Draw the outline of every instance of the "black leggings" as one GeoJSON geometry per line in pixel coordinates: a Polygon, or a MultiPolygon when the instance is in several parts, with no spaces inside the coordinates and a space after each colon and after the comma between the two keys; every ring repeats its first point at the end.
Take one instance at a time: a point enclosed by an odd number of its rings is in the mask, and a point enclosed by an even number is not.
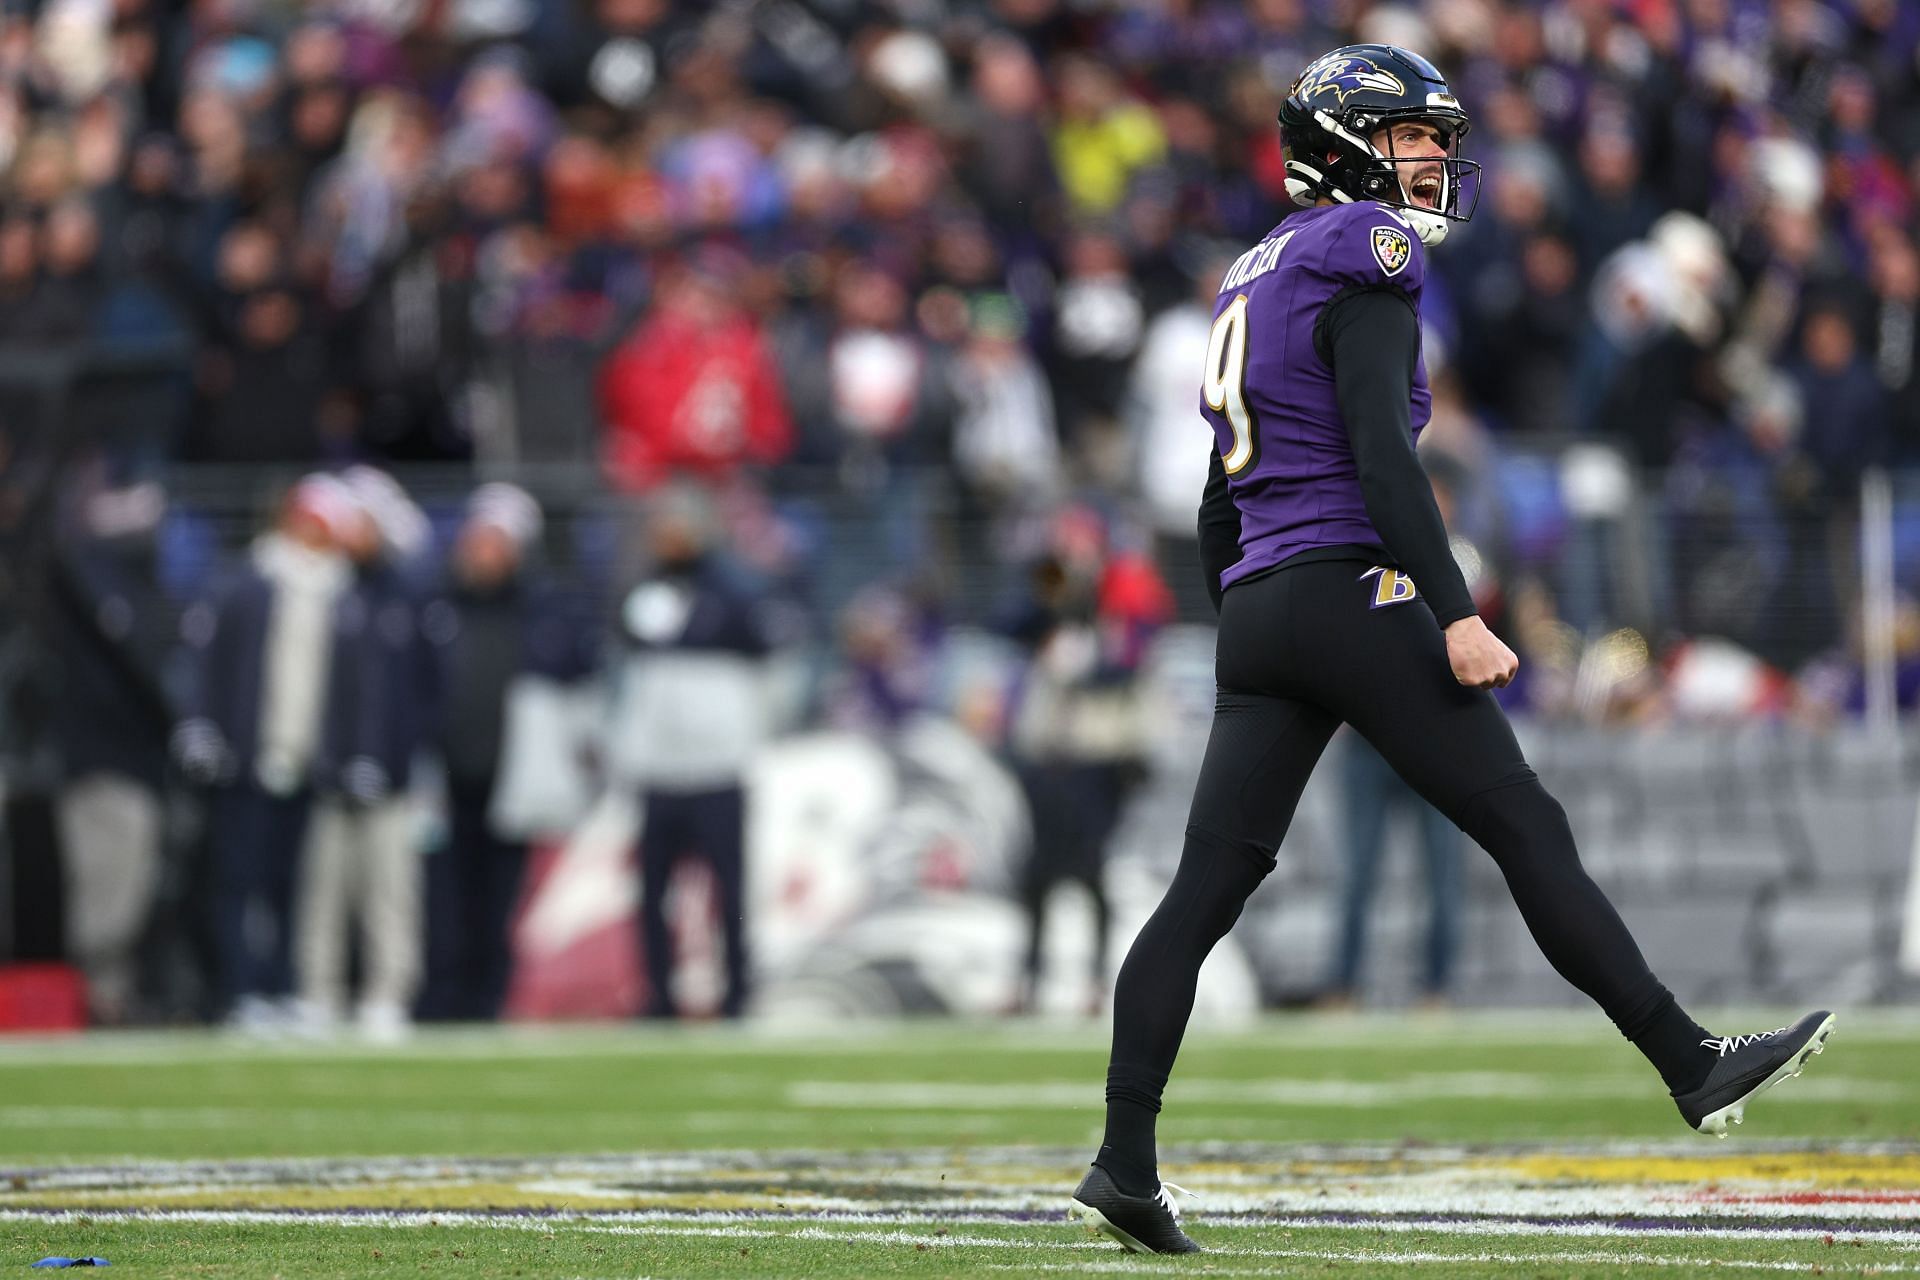
{"type": "Polygon", "coordinates": [[[1452,678],[1443,635],[1423,600],[1376,605],[1381,592],[1365,561],[1326,560],[1283,569],[1225,592],[1216,657],[1218,692],[1215,719],[1194,796],[1182,858],[1166,897],[1138,934],[1118,975],[1108,1096],[1157,1108],[1188,1019],[1201,964],[1270,869],[1309,776],[1331,735],[1342,721],[1359,731],[1414,789],[1493,855],[1536,942],[1560,975],[1595,1000],[1630,1039],[1670,1002],[1617,913],[1581,866],[1564,812],[1528,767],[1505,716],[1488,693],[1462,687],[1452,678]]]}

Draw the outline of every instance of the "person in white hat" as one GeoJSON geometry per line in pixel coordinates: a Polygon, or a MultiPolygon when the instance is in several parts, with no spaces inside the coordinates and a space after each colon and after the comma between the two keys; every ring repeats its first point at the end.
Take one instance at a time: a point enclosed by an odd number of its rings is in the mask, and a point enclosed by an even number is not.
{"type": "Polygon", "coordinates": [[[343,540],[354,564],[354,581],[334,610],[333,647],[319,757],[320,794],[303,860],[298,894],[295,952],[302,1030],[328,1032],[347,1008],[347,941],[357,915],[364,963],[356,1014],[362,1033],[375,1040],[398,1040],[410,1027],[412,999],[419,983],[422,927],[418,831],[411,791],[413,763],[432,713],[435,669],[421,629],[421,601],[405,570],[427,543],[427,521],[393,478],[371,468],[355,466],[341,477],[362,515],[343,540]]]}
{"type": "Polygon", "coordinates": [[[281,499],[273,526],[254,541],[245,562],[182,615],[182,634],[189,659],[183,713],[173,739],[173,751],[188,779],[210,789],[217,1012],[239,1030],[266,1034],[284,1028],[292,983],[290,949],[297,868],[315,791],[323,711],[331,663],[333,608],[352,577],[342,548],[363,516],[348,487],[332,476],[314,473],[295,484],[281,499]]]}

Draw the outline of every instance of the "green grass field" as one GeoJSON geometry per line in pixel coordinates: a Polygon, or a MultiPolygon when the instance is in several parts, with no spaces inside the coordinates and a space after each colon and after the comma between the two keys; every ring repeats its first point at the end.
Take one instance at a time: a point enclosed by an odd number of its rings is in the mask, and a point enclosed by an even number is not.
{"type": "MultiPolygon", "coordinates": [[[[803,1035],[751,1027],[460,1030],[422,1035],[401,1048],[241,1042],[210,1032],[0,1043],[0,1269],[54,1254],[95,1255],[151,1275],[790,1276],[1126,1273],[1564,1276],[1769,1271],[1863,1274],[1920,1270],[1920,1019],[1873,1010],[1844,1013],[1828,1053],[1751,1108],[1747,1124],[1724,1143],[1687,1132],[1652,1074],[1597,1015],[1296,1016],[1190,1035],[1162,1117],[1163,1175],[1195,1191],[1188,1218],[1208,1253],[1185,1259],[1134,1259],[1064,1220],[1063,1203],[1099,1138],[1106,1027],[1099,1024],[886,1024],[803,1035]]],[[[1783,1019],[1745,1015],[1716,1024],[1765,1027],[1783,1019]]]]}

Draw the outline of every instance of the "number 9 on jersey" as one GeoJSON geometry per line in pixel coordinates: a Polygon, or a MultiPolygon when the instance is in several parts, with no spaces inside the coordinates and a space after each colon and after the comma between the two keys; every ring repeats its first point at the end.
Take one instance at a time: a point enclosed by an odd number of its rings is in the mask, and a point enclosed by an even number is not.
{"type": "Polygon", "coordinates": [[[1217,317],[1210,332],[1203,385],[1203,397],[1210,408],[1224,415],[1233,433],[1233,447],[1223,455],[1223,467],[1228,475],[1238,474],[1253,461],[1256,445],[1254,423],[1245,400],[1244,383],[1248,344],[1248,296],[1240,293],[1217,317]]]}

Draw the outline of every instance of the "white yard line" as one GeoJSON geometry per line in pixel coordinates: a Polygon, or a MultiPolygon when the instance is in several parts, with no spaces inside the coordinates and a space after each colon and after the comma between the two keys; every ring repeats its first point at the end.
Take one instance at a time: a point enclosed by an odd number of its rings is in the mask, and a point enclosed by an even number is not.
{"type": "MultiPolygon", "coordinates": [[[[551,1215],[471,1214],[455,1211],[332,1212],[241,1210],[63,1210],[50,1213],[0,1208],[0,1220],[71,1226],[77,1223],[170,1223],[409,1228],[431,1227],[583,1232],[618,1235],[697,1235],[863,1241],[949,1247],[956,1245],[1044,1249],[1111,1248],[1105,1241],[1070,1242],[1044,1239],[1039,1233],[1070,1230],[1066,1222],[923,1218],[916,1225],[937,1230],[910,1230],[897,1215],[878,1222],[873,1214],[809,1214],[786,1217],[761,1213],[565,1212],[551,1215]],[[989,1225],[1018,1226],[1021,1236],[965,1234],[989,1225]],[[846,1224],[853,1230],[833,1231],[822,1223],[846,1224]]],[[[1380,1219],[1349,1223],[1277,1216],[1250,1223],[1219,1224],[1215,1230],[1288,1228],[1314,1230],[1361,1229],[1402,1234],[1496,1236],[1527,1238],[1651,1238],[1814,1242],[1831,1234],[1838,1248],[1855,1242],[1907,1251],[1920,1248],[1920,1230],[1854,1231],[1844,1229],[1624,1228],[1608,1223],[1532,1223],[1496,1220],[1457,1221],[1380,1219]]],[[[1233,1247],[1216,1250],[1221,1256],[1291,1256],[1291,1251],[1233,1247]]]]}

